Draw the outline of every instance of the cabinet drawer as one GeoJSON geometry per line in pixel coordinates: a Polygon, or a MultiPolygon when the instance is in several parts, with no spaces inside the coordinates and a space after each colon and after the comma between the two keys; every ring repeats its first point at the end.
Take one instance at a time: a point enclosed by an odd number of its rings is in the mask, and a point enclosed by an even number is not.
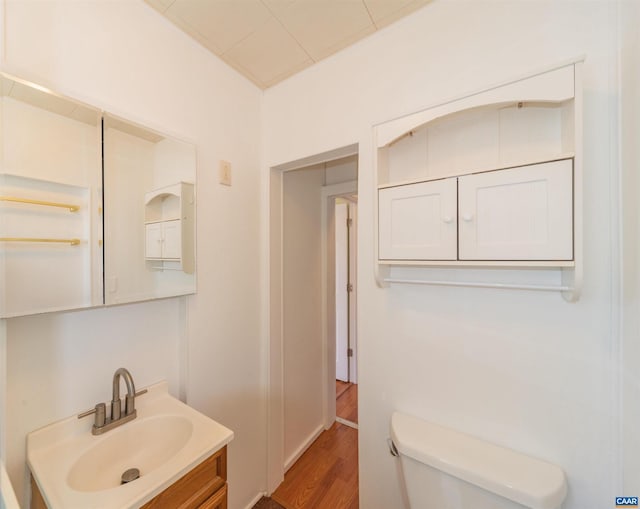
{"type": "MultiPolygon", "coordinates": [[[[227,469],[226,446],[204,461],[142,507],[142,509],[197,509],[209,502],[210,498],[220,490],[224,488],[224,498],[226,502],[226,487],[227,469]]],[[[203,507],[219,507],[206,505],[203,507]]]]}
{"type": "Polygon", "coordinates": [[[199,509],[227,509],[227,484],[219,490],[211,497],[204,502],[204,503],[200,505],[199,509]]]}
{"type": "Polygon", "coordinates": [[[459,177],[459,260],[573,260],[573,159],[566,159],[551,162],[459,177]]]}
{"type": "Polygon", "coordinates": [[[455,260],[457,256],[457,200],[456,195],[457,189],[456,178],[379,189],[379,259],[384,260],[455,260]]]}

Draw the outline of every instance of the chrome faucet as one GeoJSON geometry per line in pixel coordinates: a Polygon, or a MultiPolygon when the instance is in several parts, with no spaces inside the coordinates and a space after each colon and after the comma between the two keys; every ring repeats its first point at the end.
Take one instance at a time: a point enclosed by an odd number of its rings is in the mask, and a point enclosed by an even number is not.
{"type": "Polygon", "coordinates": [[[100,403],[96,404],[95,408],[79,414],[77,418],[82,418],[95,413],[95,418],[92,430],[92,435],[99,435],[132,420],[136,418],[137,414],[135,407],[135,397],[147,393],[146,389],[140,391],[136,393],[134,381],[129,371],[124,368],[120,368],[115,371],[113,378],[111,409],[111,418],[106,418],[106,403],[100,403]],[[124,416],[122,413],[122,402],[120,398],[120,378],[124,378],[127,388],[127,394],[125,398],[125,405],[124,416]]]}

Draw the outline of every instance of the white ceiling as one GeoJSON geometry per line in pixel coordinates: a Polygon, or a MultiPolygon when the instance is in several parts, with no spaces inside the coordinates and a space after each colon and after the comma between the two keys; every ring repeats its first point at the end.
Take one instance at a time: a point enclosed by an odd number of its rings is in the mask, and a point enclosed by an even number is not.
{"type": "Polygon", "coordinates": [[[211,51],[263,89],[273,85],[425,5],[431,0],[144,0],[211,51]]]}

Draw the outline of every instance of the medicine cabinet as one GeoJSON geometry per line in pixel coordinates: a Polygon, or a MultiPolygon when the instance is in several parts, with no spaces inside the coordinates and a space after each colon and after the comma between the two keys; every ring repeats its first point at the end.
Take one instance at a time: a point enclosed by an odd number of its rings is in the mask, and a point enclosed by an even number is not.
{"type": "Polygon", "coordinates": [[[105,250],[105,304],[114,304],[195,293],[195,203],[196,153],[193,145],[106,113],[104,122],[105,250]]]}
{"type": "Polygon", "coordinates": [[[88,307],[102,304],[102,246],[100,134],[101,115],[100,111],[19,80],[1,75],[0,113],[0,318],[41,312],[88,307]]]}
{"type": "Polygon", "coordinates": [[[579,296],[582,274],[582,145],[581,62],[574,61],[490,88],[378,125],[374,127],[377,188],[377,213],[376,266],[378,283],[383,287],[395,283],[406,283],[561,291],[566,300],[575,301],[579,296]]]}
{"type": "Polygon", "coordinates": [[[195,191],[196,159],[195,146],[105,113],[98,108],[64,97],[42,87],[11,76],[0,75],[0,318],[145,300],[195,292],[195,191]],[[147,201],[149,192],[171,185],[185,189],[181,212],[188,211],[188,218],[179,217],[181,229],[180,243],[187,256],[151,262],[145,255],[147,201]]]}

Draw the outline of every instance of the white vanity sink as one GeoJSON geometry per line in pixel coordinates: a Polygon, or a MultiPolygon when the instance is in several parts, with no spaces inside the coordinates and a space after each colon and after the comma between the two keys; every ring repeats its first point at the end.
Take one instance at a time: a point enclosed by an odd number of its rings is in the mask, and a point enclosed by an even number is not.
{"type": "Polygon", "coordinates": [[[74,507],[114,509],[138,507],[151,499],[209,456],[232,440],[233,434],[230,430],[196,411],[168,394],[166,382],[162,382],[148,388],[148,392],[136,398],[137,418],[101,435],[91,435],[92,417],[79,419],[75,416],[34,431],[27,436],[27,460],[32,473],[50,509],[65,509],[74,507]],[[140,478],[126,484],[121,484],[121,475],[130,468],[139,468],[140,478]]]}

